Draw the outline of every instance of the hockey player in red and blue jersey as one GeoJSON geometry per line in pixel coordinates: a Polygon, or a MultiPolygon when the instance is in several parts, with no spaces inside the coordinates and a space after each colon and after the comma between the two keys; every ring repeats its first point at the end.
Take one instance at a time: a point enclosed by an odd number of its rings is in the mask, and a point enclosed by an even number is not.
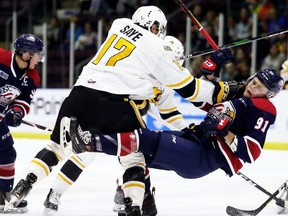
{"type": "Polygon", "coordinates": [[[152,161],[147,163],[148,167],[170,170],[174,170],[177,174],[185,178],[200,178],[218,169],[223,169],[227,175],[231,176],[240,170],[245,162],[250,163],[254,162],[260,155],[265,143],[266,135],[269,128],[275,121],[277,112],[275,107],[269,99],[274,97],[283,87],[284,83],[282,78],[273,69],[264,69],[249,78],[245,87],[241,89],[243,97],[234,99],[214,105],[208,112],[206,117],[202,123],[189,129],[185,132],[171,131],[155,132],[147,129],[139,129],[132,132],[104,135],[106,134],[97,134],[89,137],[88,131],[83,132],[75,119],[70,122],[70,134],[74,151],[79,153],[85,151],[102,152],[112,155],[124,156],[130,153],[139,151],[152,156],[152,161]]]}
{"type": "MultiPolygon", "coordinates": [[[[7,198],[7,193],[12,190],[14,181],[16,152],[13,146],[14,142],[10,132],[8,126],[16,127],[20,125],[23,117],[29,113],[30,105],[36,90],[39,85],[40,79],[36,67],[39,62],[43,60],[43,42],[35,36],[30,34],[23,34],[17,38],[14,44],[15,51],[13,54],[11,51],[0,48],[0,211],[3,211],[4,207],[4,199],[7,198]]],[[[22,201],[18,206],[19,208],[9,210],[12,211],[21,212],[26,211],[24,207],[27,205],[27,201],[22,201]]]]}

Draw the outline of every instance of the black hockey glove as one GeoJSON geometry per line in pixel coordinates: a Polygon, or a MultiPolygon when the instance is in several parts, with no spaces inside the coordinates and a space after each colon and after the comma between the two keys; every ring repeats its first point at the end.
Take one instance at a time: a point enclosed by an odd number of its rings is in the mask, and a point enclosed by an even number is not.
{"type": "Polygon", "coordinates": [[[195,125],[194,123],[191,123],[189,126],[181,130],[183,132],[181,136],[182,137],[186,139],[187,139],[201,143],[199,142],[201,142],[199,138],[203,136],[203,135],[199,130],[199,125],[195,125]]]}
{"type": "Polygon", "coordinates": [[[236,98],[242,97],[245,89],[245,85],[241,82],[231,81],[224,82],[222,81],[216,82],[218,81],[212,81],[215,87],[212,98],[213,100],[213,104],[226,101],[231,99],[236,98]]]}
{"type": "Polygon", "coordinates": [[[221,69],[223,65],[224,64],[230,62],[234,63],[235,61],[235,59],[230,49],[228,48],[221,48],[217,50],[210,56],[210,58],[203,62],[202,66],[201,71],[205,76],[208,75],[214,75],[215,77],[219,77],[221,69]]]}
{"type": "Polygon", "coordinates": [[[24,116],[22,110],[21,112],[21,108],[15,107],[11,107],[13,108],[10,108],[7,112],[5,116],[5,120],[8,126],[17,127],[21,124],[21,121],[23,117],[24,116]]]}

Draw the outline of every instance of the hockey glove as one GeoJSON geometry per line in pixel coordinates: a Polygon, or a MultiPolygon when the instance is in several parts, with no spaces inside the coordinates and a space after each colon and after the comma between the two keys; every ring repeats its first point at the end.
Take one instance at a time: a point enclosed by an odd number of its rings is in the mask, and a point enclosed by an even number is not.
{"type": "Polygon", "coordinates": [[[225,137],[227,134],[232,122],[229,118],[214,119],[207,117],[206,117],[204,121],[199,125],[199,130],[206,136],[211,136],[213,137],[217,135],[221,137],[225,137]]]}
{"type": "Polygon", "coordinates": [[[8,126],[17,127],[21,124],[21,121],[24,116],[22,111],[21,108],[15,106],[15,107],[10,108],[7,112],[5,116],[5,119],[8,126]]]}
{"type": "Polygon", "coordinates": [[[222,48],[217,50],[210,56],[210,58],[203,62],[202,66],[201,71],[205,76],[210,75],[214,75],[215,77],[219,77],[221,69],[224,63],[230,62],[234,63],[235,61],[235,59],[230,49],[228,48],[222,48]]]}
{"type": "Polygon", "coordinates": [[[234,81],[229,81],[225,82],[221,81],[217,82],[218,81],[212,81],[215,87],[214,92],[212,97],[213,101],[214,104],[222,102],[236,98],[242,97],[245,89],[245,85],[243,83],[234,81]]]}
{"type": "Polygon", "coordinates": [[[182,137],[186,139],[187,139],[198,142],[199,143],[201,142],[199,138],[200,137],[201,137],[204,135],[200,132],[199,127],[200,126],[193,124],[195,123],[191,123],[189,126],[181,130],[181,132],[183,132],[181,136],[182,137]]]}

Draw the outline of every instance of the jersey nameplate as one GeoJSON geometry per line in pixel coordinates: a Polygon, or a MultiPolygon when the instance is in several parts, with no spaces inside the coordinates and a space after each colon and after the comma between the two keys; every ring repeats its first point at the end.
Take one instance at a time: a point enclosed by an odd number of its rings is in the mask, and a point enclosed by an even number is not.
{"type": "Polygon", "coordinates": [[[122,29],[119,31],[123,34],[126,35],[130,38],[135,42],[136,42],[136,40],[140,39],[143,35],[133,28],[132,28],[128,25],[126,26],[122,29]]]}

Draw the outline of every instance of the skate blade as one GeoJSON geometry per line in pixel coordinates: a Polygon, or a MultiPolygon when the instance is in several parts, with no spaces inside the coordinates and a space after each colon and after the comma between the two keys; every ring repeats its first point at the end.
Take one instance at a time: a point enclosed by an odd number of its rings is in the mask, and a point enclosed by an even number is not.
{"type": "Polygon", "coordinates": [[[286,214],[287,213],[286,208],[278,208],[278,209],[277,213],[280,214],[286,214]]]}
{"type": "Polygon", "coordinates": [[[16,207],[20,202],[18,198],[16,196],[12,195],[11,195],[9,203],[8,201],[5,201],[5,204],[3,212],[7,212],[11,209],[15,209],[15,205],[16,207]]]}
{"type": "Polygon", "coordinates": [[[28,212],[28,208],[27,207],[19,208],[13,208],[15,207],[11,208],[7,210],[1,210],[0,213],[9,214],[23,214],[28,212]]]}
{"type": "Polygon", "coordinates": [[[122,204],[117,204],[115,203],[113,207],[113,211],[115,212],[122,213],[123,212],[124,214],[125,210],[125,206],[122,204]]]}
{"type": "Polygon", "coordinates": [[[56,216],[57,215],[57,211],[47,208],[45,208],[43,212],[43,216],[56,216]]]}

